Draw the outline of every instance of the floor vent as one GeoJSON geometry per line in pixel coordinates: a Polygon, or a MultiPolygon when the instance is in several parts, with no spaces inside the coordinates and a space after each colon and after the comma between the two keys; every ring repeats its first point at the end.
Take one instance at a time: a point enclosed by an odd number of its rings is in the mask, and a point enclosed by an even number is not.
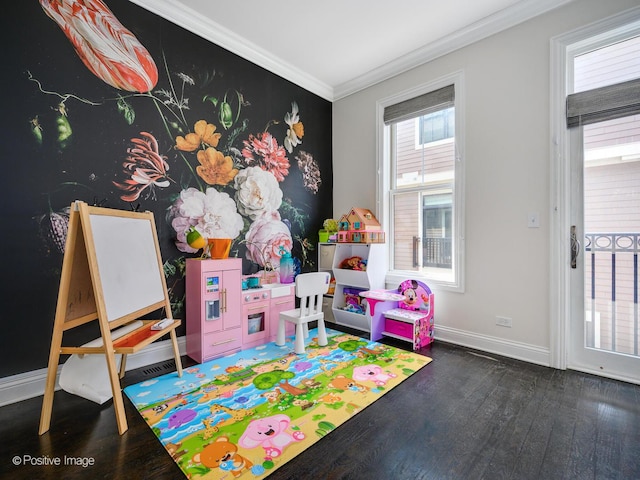
{"type": "Polygon", "coordinates": [[[163,364],[155,365],[148,368],[142,371],[145,376],[152,375],[156,376],[167,372],[176,371],[176,366],[175,361],[172,360],[163,364]]]}

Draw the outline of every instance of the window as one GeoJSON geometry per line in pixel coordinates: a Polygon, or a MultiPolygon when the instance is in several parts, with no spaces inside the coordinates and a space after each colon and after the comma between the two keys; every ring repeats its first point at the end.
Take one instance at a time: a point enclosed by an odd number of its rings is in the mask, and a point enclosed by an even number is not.
{"type": "Polygon", "coordinates": [[[384,199],[384,216],[388,230],[390,273],[386,282],[393,284],[409,277],[439,284],[459,291],[463,290],[462,273],[463,238],[461,229],[463,221],[461,150],[462,118],[462,74],[457,74],[440,81],[380,102],[382,141],[380,164],[381,177],[379,197],[384,199]]]}
{"type": "Polygon", "coordinates": [[[416,120],[417,145],[420,147],[426,144],[449,139],[453,139],[455,135],[455,109],[451,107],[428,114],[419,116],[416,120]]]}

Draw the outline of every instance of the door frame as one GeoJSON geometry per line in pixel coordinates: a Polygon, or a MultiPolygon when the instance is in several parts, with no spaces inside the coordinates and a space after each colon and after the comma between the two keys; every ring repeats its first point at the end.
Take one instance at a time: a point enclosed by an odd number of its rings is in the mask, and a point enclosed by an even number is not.
{"type": "Polygon", "coordinates": [[[570,133],[566,126],[566,114],[565,109],[568,87],[572,82],[567,73],[567,63],[582,43],[591,42],[596,37],[611,38],[610,32],[617,29],[620,36],[625,36],[628,30],[624,26],[640,21],[640,6],[615,15],[589,25],[555,37],[551,38],[550,93],[550,192],[551,196],[550,229],[550,273],[549,290],[550,306],[550,349],[549,362],[551,367],[567,370],[569,357],[571,304],[570,293],[570,269],[571,183],[570,133]]]}

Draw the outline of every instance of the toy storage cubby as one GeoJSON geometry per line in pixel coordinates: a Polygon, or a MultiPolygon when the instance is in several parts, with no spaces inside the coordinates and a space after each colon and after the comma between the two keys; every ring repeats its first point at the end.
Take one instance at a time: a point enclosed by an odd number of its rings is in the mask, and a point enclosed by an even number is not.
{"type": "Polygon", "coordinates": [[[332,310],[333,306],[333,300],[335,288],[335,278],[333,274],[333,261],[336,245],[335,243],[322,242],[318,244],[318,271],[325,271],[330,273],[331,279],[328,292],[323,297],[323,311],[325,315],[325,321],[335,322],[332,310]]]}
{"type": "Polygon", "coordinates": [[[370,317],[366,314],[365,302],[361,299],[362,313],[346,310],[347,304],[345,292],[352,292],[357,297],[356,292],[383,288],[386,269],[384,244],[344,243],[336,243],[333,259],[332,269],[336,282],[332,308],[335,323],[371,333],[370,317]],[[352,263],[355,268],[347,268],[344,262],[349,259],[353,259],[352,263]],[[363,261],[358,263],[358,257],[363,261]],[[363,262],[366,266],[363,270],[363,262]]]}

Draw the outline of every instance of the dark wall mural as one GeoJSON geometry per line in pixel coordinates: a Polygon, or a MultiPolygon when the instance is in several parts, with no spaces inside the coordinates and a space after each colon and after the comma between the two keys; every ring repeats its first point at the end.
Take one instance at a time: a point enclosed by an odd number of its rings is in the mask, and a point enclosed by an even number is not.
{"type": "MultiPolygon", "coordinates": [[[[298,272],[315,269],[317,231],[332,212],[331,103],[125,0],[31,0],[12,4],[15,12],[0,19],[4,44],[2,139],[3,174],[0,178],[4,229],[1,242],[4,274],[0,377],[47,367],[70,204],[76,200],[115,209],[154,211],[166,276],[175,317],[184,318],[184,259],[202,255],[192,237],[232,238],[231,255],[243,258],[244,274],[265,268],[277,269],[283,250],[292,252],[298,272]]],[[[97,325],[88,325],[65,335],[65,343],[85,342],[98,336],[97,325]]]]}

